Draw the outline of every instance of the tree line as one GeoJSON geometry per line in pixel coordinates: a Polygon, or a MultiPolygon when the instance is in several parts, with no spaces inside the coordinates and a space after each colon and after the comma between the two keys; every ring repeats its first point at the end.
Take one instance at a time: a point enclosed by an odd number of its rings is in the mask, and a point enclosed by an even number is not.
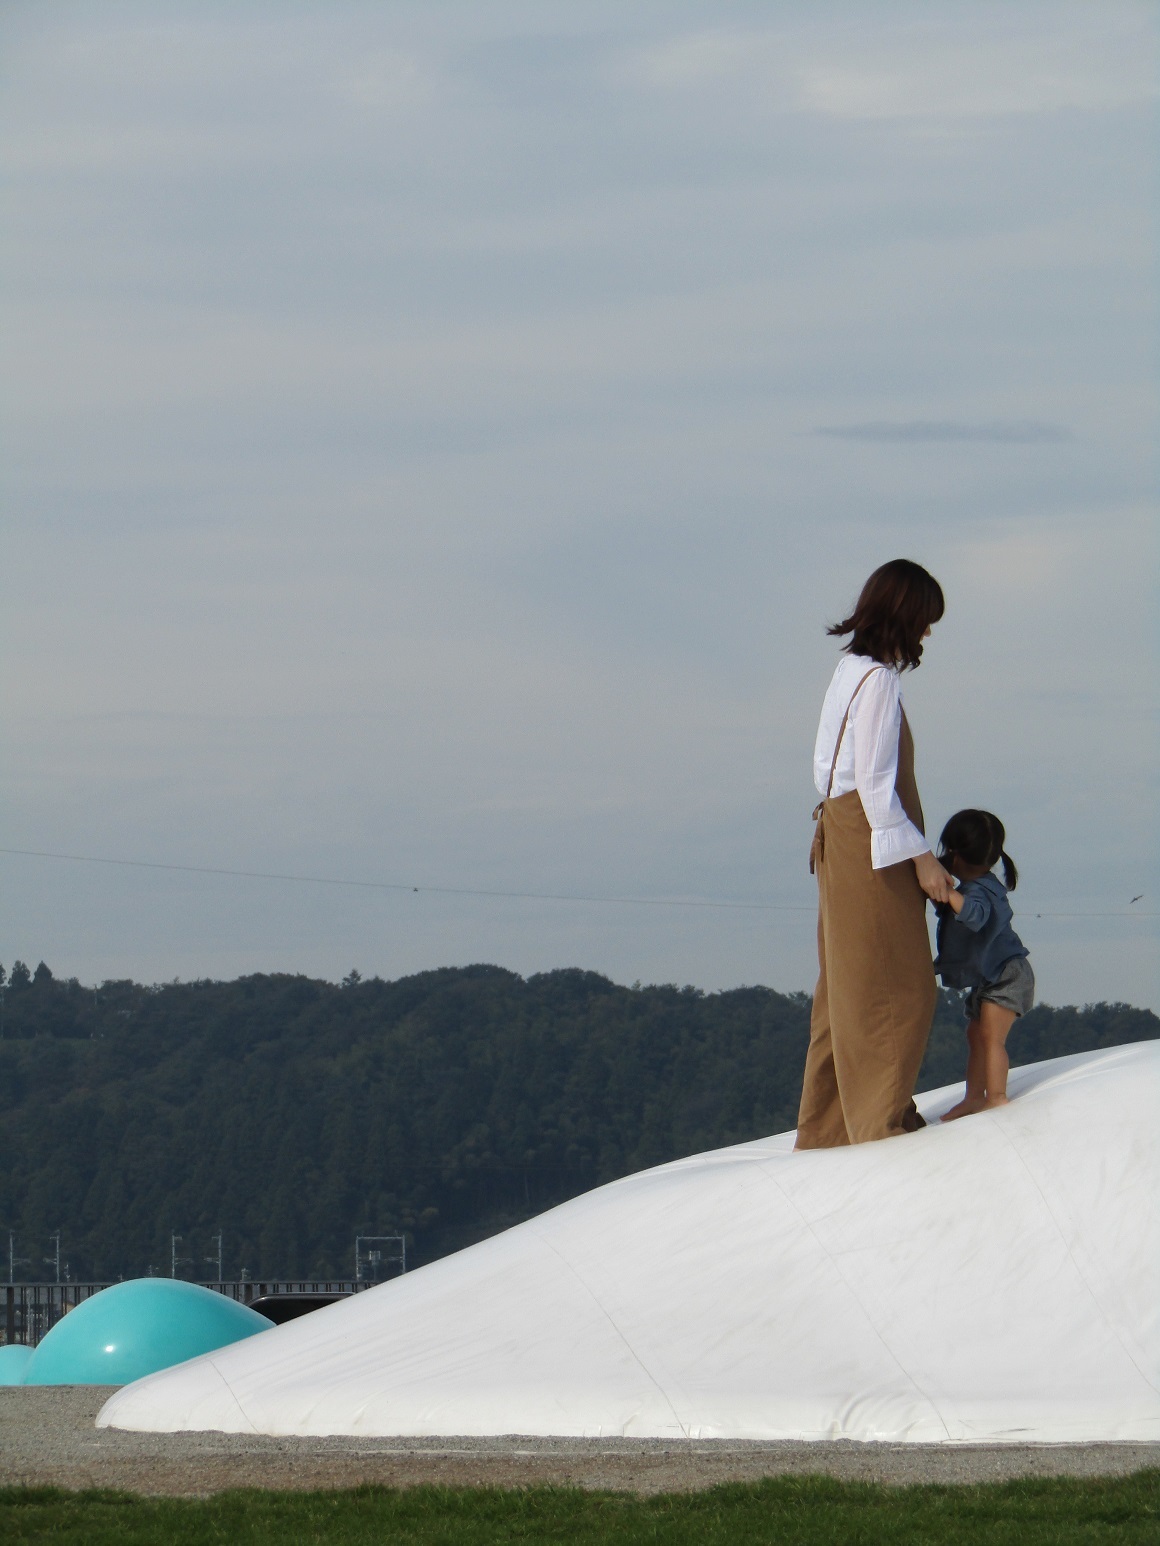
{"type": "MultiPolygon", "coordinates": [[[[351,974],[340,985],[289,974],[154,985],[109,980],[93,988],[17,962],[0,985],[0,1230],[14,1230],[25,1279],[41,1278],[48,1239],[59,1229],[71,1278],[101,1280],[169,1269],[171,1231],[181,1235],[186,1275],[203,1277],[213,1235],[223,1232],[225,1275],[282,1278],[351,1276],[354,1234],[405,1234],[409,1264],[433,1260],[608,1180],[678,1157],[793,1127],[808,1036],[810,997],[755,987],[710,994],[671,985],[624,988],[593,972],[560,970],[527,977],[486,965],[426,972],[391,982],[351,974]]],[[[1009,1045],[1015,1063],[1157,1037],[1160,1021],[1150,1012],[1119,1003],[1076,1008],[1038,1007],[1015,1028],[1009,1045]]],[[[920,1080],[921,1089],[961,1080],[965,1047],[958,995],[943,992],[920,1080]]]]}

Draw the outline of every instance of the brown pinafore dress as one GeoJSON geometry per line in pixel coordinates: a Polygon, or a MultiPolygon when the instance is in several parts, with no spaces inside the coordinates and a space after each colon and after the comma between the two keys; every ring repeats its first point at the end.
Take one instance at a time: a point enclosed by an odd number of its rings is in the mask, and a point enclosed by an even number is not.
{"type": "MultiPolygon", "coordinates": [[[[858,791],[821,801],[812,858],[819,882],[818,946],[820,973],[814,997],[796,1145],[798,1149],[832,1147],[895,1136],[920,1125],[911,1097],[931,1027],[937,995],[925,910],[926,899],[910,860],[874,870],[871,859],[871,832],[858,791]]],[[[896,789],[907,816],[923,832],[924,820],[915,779],[913,740],[904,711],[901,719],[896,789]]],[[[834,753],[829,784],[831,789],[845,718],[834,753]]]]}

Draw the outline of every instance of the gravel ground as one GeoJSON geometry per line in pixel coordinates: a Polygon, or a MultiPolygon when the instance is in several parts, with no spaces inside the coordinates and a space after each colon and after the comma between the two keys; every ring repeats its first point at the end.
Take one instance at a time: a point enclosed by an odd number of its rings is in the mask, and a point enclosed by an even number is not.
{"type": "Polygon", "coordinates": [[[198,1496],[230,1488],[309,1489],[347,1487],[367,1482],[399,1487],[420,1484],[519,1486],[555,1484],[642,1492],[682,1491],[782,1474],[819,1474],[891,1484],[991,1482],[1017,1477],[1121,1475],[1160,1463],[1160,1444],[1026,1445],[959,1446],[780,1442],[543,1439],[515,1437],[478,1439],[288,1438],[210,1433],[165,1435],[96,1430],[93,1419],[112,1387],[0,1387],[0,1485],[54,1485],[72,1489],[107,1487],[149,1494],[198,1496]]]}

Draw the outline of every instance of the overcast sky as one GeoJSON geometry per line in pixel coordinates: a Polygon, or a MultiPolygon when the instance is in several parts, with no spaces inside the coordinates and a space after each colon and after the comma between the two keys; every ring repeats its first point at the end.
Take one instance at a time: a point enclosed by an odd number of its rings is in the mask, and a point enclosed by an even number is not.
{"type": "Polygon", "coordinates": [[[422,889],[379,892],[0,855],[0,961],[46,959],[57,974],[159,980],[271,970],[388,975],[483,959],[526,972],[576,964],[628,981],[813,988],[815,895],[807,871],[815,720],[837,653],[823,626],[845,612],[870,568],[899,554],[925,562],[943,581],[949,607],[906,691],[929,824],[974,803],[1001,815],[1023,878],[1015,901],[1043,996],[1054,1003],[1112,998],[1160,1007],[1156,944],[1155,103],[1155,10],[1146,4],[599,3],[9,4],[0,11],[3,777],[0,846],[63,854],[397,883],[422,889]],[[426,888],[771,904],[765,910],[459,897],[426,888]]]}

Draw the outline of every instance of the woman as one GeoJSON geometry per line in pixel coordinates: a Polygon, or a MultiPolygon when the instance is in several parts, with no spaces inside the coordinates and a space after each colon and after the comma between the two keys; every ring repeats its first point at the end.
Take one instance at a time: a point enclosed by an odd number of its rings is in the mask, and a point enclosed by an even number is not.
{"type": "Polygon", "coordinates": [[[893,560],[871,574],[850,617],[827,630],[830,635],[851,636],[825,697],[814,755],[814,779],[820,796],[810,863],[819,881],[819,980],[815,991],[796,1147],[831,1147],[894,1136],[923,1125],[911,1098],[932,1022],[936,993],[924,900],[944,901],[954,883],[930,850],[914,775],[913,743],[900,696],[900,672],[919,666],[924,640],[945,610],[942,590],[931,574],[910,560],[893,560]]]}

